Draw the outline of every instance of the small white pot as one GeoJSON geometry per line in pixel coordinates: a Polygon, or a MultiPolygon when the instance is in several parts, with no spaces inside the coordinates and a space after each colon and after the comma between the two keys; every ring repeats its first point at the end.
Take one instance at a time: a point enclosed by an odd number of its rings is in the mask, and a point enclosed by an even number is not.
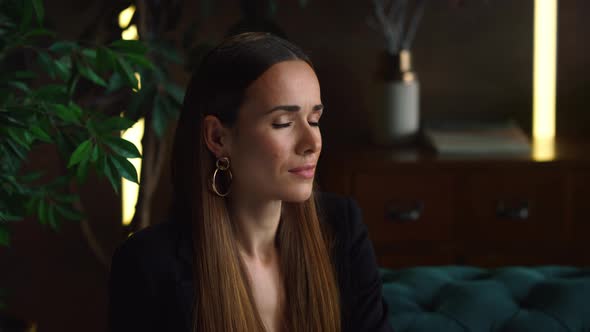
{"type": "Polygon", "coordinates": [[[374,142],[379,145],[391,145],[404,144],[413,141],[416,137],[419,130],[420,116],[420,85],[415,74],[411,70],[409,62],[409,52],[406,54],[400,53],[400,56],[389,56],[390,61],[399,61],[399,65],[393,65],[389,69],[389,73],[385,73],[376,84],[375,90],[375,96],[372,120],[372,138],[374,142]]]}

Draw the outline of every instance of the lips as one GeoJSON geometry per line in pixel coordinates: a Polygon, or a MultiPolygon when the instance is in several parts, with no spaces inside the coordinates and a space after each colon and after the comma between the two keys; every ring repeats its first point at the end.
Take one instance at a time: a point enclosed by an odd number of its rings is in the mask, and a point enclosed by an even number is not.
{"type": "Polygon", "coordinates": [[[294,168],[289,170],[289,172],[298,172],[307,170],[311,170],[315,169],[315,165],[311,164],[309,165],[305,165],[300,167],[294,168]]]}
{"type": "Polygon", "coordinates": [[[304,178],[306,179],[310,179],[314,177],[315,169],[315,165],[306,165],[292,169],[289,170],[289,172],[304,178]]]}

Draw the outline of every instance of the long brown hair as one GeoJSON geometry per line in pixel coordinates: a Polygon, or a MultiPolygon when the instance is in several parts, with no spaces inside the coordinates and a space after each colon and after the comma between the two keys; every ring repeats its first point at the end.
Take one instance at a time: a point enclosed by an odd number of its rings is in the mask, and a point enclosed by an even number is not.
{"type": "MultiPolygon", "coordinates": [[[[192,224],[193,252],[193,267],[195,298],[193,312],[193,331],[222,331],[227,332],[250,331],[264,331],[264,326],[256,308],[248,282],[246,270],[237,249],[232,222],[229,217],[226,199],[215,195],[210,189],[210,180],[214,170],[215,157],[206,147],[202,131],[203,118],[207,115],[215,115],[226,127],[233,127],[247,87],[272,65],[282,61],[301,60],[311,65],[309,58],[295,45],[271,34],[261,33],[245,33],[230,38],[214,49],[204,58],[188,87],[176,134],[172,158],[172,176],[177,214],[192,224]]],[[[330,254],[330,232],[320,220],[314,194],[307,201],[300,203],[283,202],[283,210],[276,238],[279,255],[281,273],[287,301],[282,309],[283,330],[301,332],[310,331],[337,332],[341,329],[339,295],[335,273],[330,254]]]]}

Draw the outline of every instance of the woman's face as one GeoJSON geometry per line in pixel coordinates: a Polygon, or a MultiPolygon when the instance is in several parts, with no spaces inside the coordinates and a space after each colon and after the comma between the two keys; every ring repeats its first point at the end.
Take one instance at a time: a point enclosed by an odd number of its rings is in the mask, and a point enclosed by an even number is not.
{"type": "Polygon", "coordinates": [[[318,123],[322,113],[322,107],[319,82],[312,68],[304,61],[295,60],[281,62],[272,66],[247,88],[244,101],[238,113],[238,117],[231,140],[230,152],[231,169],[233,174],[232,191],[236,194],[254,198],[300,202],[308,199],[311,195],[316,166],[321,151],[322,141],[318,123]]]}

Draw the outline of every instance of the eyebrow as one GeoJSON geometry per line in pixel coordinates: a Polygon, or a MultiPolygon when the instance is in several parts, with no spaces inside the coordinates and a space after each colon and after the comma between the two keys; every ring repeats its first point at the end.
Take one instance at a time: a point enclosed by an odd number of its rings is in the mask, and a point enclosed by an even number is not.
{"type": "MultiPolygon", "coordinates": [[[[267,114],[277,111],[297,112],[300,111],[301,107],[296,105],[279,105],[272,108],[272,109],[267,112],[267,114]]],[[[313,107],[313,111],[319,111],[323,110],[324,106],[322,104],[318,104],[313,107]]]]}

